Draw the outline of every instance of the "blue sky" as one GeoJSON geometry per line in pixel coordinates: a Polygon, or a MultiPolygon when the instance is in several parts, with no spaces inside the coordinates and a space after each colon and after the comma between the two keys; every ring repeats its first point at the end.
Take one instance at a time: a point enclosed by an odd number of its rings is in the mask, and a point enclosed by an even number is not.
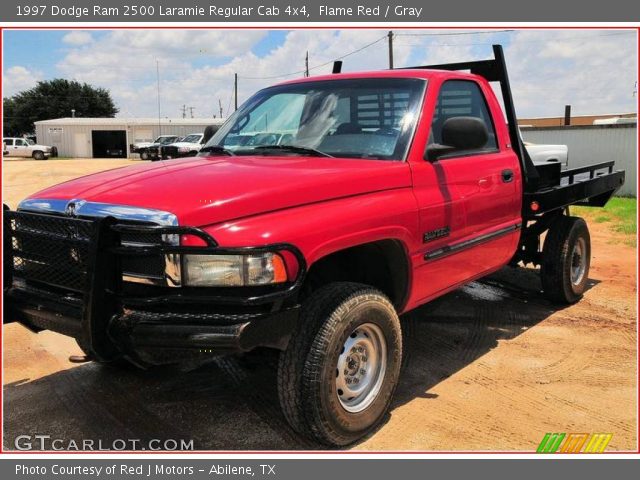
{"type": "MultiPolygon", "coordinates": [[[[285,75],[304,69],[304,53],[308,50],[313,74],[329,73],[330,65],[318,66],[353,52],[344,59],[344,71],[387,68],[387,45],[384,30],[240,30],[114,30],[4,31],[3,54],[3,85],[5,96],[34,86],[36,81],[60,77],[82,81],[110,89],[122,116],[140,117],[157,115],[156,59],[160,66],[162,116],[179,116],[181,105],[194,106],[196,116],[209,117],[218,113],[220,101],[225,112],[229,110],[234,73],[239,74],[239,96],[241,102],[258,89],[299,75],[285,75]]],[[[447,30],[395,30],[394,53],[396,66],[464,60],[490,57],[492,43],[504,44],[519,117],[562,115],[565,104],[571,104],[575,114],[609,113],[636,111],[635,87],[637,67],[637,45],[634,32],[598,30],[529,30],[525,31],[447,30]]]]}

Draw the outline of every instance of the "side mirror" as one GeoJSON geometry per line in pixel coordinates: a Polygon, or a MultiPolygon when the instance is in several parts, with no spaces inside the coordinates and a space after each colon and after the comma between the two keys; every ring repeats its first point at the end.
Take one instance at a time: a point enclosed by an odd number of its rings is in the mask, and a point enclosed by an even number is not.
{"type": "Polygon", "coordinates": [[[475,117],[467,117],[461,116],[447,119],[442,126],[442,144],[438,144],[430,145],[427,149],[427,160],[434,161],[443,156],[457,151],[472,150],[478,149],[484,147],[488,140],[488,132],[485,123],[481,120],[475,117]]]}

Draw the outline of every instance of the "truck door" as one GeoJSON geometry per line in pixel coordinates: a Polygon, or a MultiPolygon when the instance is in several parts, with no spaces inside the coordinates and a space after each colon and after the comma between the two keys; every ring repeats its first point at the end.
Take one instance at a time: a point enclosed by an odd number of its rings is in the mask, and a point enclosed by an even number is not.
{"type": "Polygon", "coordinates": [[[461,116],[478,118],[485,124],[488,132],[488,140],[483,148],[452,152],[433,161],[426,160],[414,169],[414,188],[420,211],[421,232],[423,236],[422,263],[417,271],[421,298],[425,299],[501,267],[507,263],[515,252],[519,235],[521,195],[520,169],[517,157],[510,147],[507,130],[494,96],[489,92],[484,92],[480,84],[472,80],[447,80],[440,86],[431,126],[428,144],[442,144],[442,126],[447,119],[461,116]],[[496,125],[487,103],[486,93],[490,93],[494,111],[502,124],[496,125]]]}
{"type": "Polygon", "coordinates": [[[13,148],[14,139],[3,139],[3,155],[10,155],[13,148]]]}
{"type": "Polygon", "coordinates": [[[28,150],[28,144],[26,140],[20,139],[15,139],[13,148],[11,151],[12,155],[22,157],[29,157],[30,153],[28,150]]]}

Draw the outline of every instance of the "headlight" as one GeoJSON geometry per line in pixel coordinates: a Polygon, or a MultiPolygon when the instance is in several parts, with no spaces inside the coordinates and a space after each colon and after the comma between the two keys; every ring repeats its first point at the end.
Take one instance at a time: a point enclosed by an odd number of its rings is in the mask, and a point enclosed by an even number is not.
{"type": "Polygon", "coordinates": [[[185,286],[191,286],[202,287],[206,286],[223,287],[268,285],[287,281],[287,274],[283,259],[280,255],[273,253],[263,253],[265,254],[241,255],[209,255],[189,254],[183,255],[183,275],[185,286]]]}

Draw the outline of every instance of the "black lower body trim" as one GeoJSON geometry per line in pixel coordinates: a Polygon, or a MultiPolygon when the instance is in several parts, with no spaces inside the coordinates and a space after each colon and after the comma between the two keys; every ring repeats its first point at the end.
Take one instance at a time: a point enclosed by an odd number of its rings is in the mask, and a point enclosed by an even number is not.
{"type": "Polygon", "coordinates": [[[424,258],[426,260],[435,260],[476,246],[480,244],[485,243],[494,239],[511,233],[520,229],[522,224],[518,223],[517,224],[484,234],[474,238],[457,243],[448,245],[429,252],[425,253],[424,258]]]}

